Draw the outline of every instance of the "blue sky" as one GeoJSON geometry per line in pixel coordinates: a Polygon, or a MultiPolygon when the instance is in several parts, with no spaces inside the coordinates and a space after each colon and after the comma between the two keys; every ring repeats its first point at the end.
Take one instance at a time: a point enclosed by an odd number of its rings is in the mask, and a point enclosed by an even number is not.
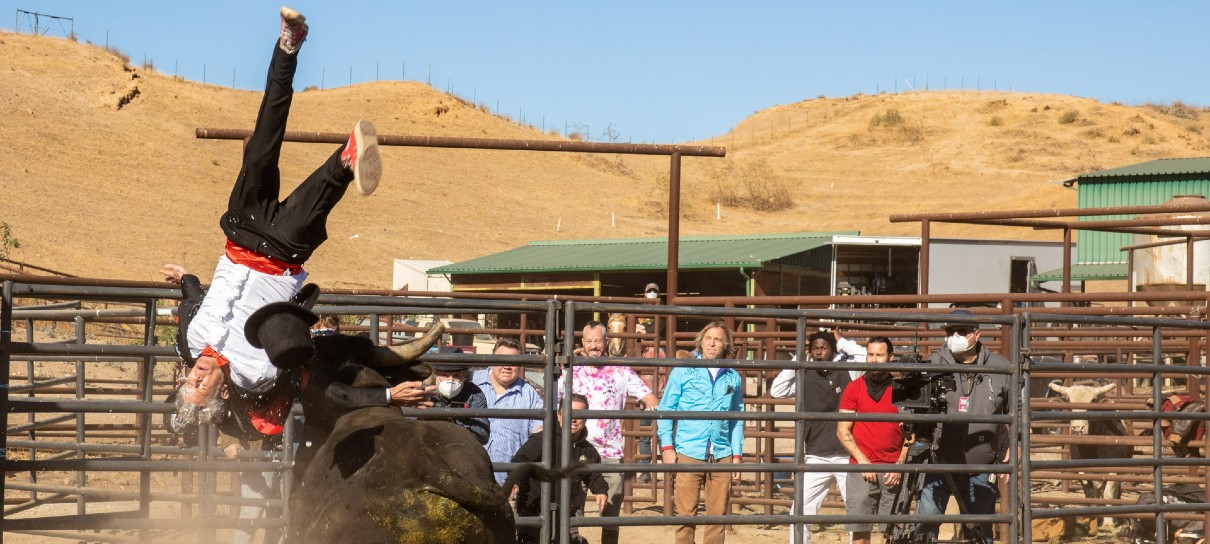
{"type": "MultiPolygon", "coordinates": [[[[539,1],[395,2],[292,0],[311,25],[311,35],[303,51],[297,83],[328,88],[377,79],[417,79],[545,129],[586,129],[593,140],[603,140],[610,125],[625,142],[676,142],[722,135],[744,118],[766,107],[817,97],[944,88],[993,89],[1068,94],[1131,104],[1180,101],[1200,106],[1210,106],[1210,40],[1205,37],[1210,3],[1188,1],[836,2],[539,1]]],[[[73,18],[78,39],[127,51],[135,65],[151,60],[159,71],[219,85],[259,90],[276,30],[278,2],[222,0],[198,1],[0,0],[0,26],[32,33],[34,21],[18,9],[73,18]]],[[[67,23],[42,18],[40,32],[64,37],[67,23]]]]}

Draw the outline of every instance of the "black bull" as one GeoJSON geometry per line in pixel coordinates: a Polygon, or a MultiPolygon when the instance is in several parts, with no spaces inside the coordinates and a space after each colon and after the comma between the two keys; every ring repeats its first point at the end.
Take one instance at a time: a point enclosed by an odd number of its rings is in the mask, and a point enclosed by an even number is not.
{"type": "Polygon", "coordinates": [[[316,338],[317,357],[306,365],[311,372],[311,383],[303,390],[302,401],[307,420],[297,482],[291,500],[288,541],[294,543],[352,542],[357,544],[392,543],[440,544],[467,543],[511,544],[515,542],[515,520],[507,498],[514,483],[529,476],[551,481],[567,474],[529,464],[513,471],[503,487],[496,483],[487,452],[469,431],[449,422],[410,419],[393,406],[358,407],[345,401],[369,390],[379,399],[390,383],[423,378],[430,372],[426,365],[395,359],[396,366],[382,367],[381,348],[371,347],[369,339],[349,337],[316,338]]]}
{"type": "Polygon", "coordinates": [[[328,441],[316,453],[294,494],[291,511],[290,534],[292,542],[415,543],[515,543],[515,524],[505,491],[496,483],[487,453],[470,432],[452,423],[407,419],[395,408],[362,408],[340,417],[328,441]]]}

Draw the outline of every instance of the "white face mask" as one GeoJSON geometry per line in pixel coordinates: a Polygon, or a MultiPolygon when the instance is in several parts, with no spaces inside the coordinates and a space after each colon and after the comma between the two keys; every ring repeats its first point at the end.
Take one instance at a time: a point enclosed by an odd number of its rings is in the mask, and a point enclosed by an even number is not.
{"type": "Polygon", "coordinates": [[[970,350],[971,344],[965,336],[956,333],[946,339],[946,344],[950,351],[955,354],[960,354],[970,350]]]}
{"type": "Polygon", "coordinates": [[[437,385],[437,392],[442,396],[446,398],[452,398],[457,396],[463,388],[463,382],[459,380],[440,381],[437,385]]]}

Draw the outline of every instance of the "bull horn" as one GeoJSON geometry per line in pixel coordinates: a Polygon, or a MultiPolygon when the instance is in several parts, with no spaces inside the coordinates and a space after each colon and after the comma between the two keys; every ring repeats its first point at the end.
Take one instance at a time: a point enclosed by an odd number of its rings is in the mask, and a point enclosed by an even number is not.
{"type": "Polygon", "coordinates": [[[1110,383],[1103,386],[1099,387],[1095,389],[1095,394],[1100,395],[1104,394],[1116,388],[1117,384],[1115,383],[1110,383]]]}
{"type": "Polygon", "coordinates": [[[375,350],[375,366],[401,366],[410,363],[429,350],[441,337],[445,329],[445,324],[437,320],[421,337],[411,342],[399,346],[381,347],[375,350]]]}
{"type": "Polygon", "coordinates": [[[1051,382],[1048,386],[1053,390],[1063,395],[1067,395],[1070,388],[1063,386],[1059,383],[1051,382]]]}

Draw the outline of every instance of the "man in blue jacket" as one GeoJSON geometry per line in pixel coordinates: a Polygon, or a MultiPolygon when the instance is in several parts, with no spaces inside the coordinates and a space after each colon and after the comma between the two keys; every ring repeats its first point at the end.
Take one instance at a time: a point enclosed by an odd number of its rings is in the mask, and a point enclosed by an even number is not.
{"type": "MultiPolygon", "coordinates": [[[[665,464],[679,463],[687,464],[739,463],[742,459],[743,422],[736,420],[678,420],[674,434],[672,420],[661,419],[657,423],[658,437],[662,446],[662,459],[665,464]]],[[[659,407],[659,411],[743,411],[743,379],[734,369],[719,367],[697,368],[677,367],[670,372],[659,407]]],[[[674,511],[677,516],[696,516],[701,488],[705,487],[706,515],[724,515],[729,508],[732,472],[685,472],[676,474],[674,486],[674,511]]],[[[697,359],[712,360],[728,357],[732,346],[731,332],[722,321],[714,321],[705,326],[696,338],[697,359]]],[[[694,544],[696,525],[682,525],[675,528],[676,544],[694,544]]],[[[712,525],[705,529],[704,543],[709,544],[723,544],[725,537],[724,525],[712,525]]]]}

